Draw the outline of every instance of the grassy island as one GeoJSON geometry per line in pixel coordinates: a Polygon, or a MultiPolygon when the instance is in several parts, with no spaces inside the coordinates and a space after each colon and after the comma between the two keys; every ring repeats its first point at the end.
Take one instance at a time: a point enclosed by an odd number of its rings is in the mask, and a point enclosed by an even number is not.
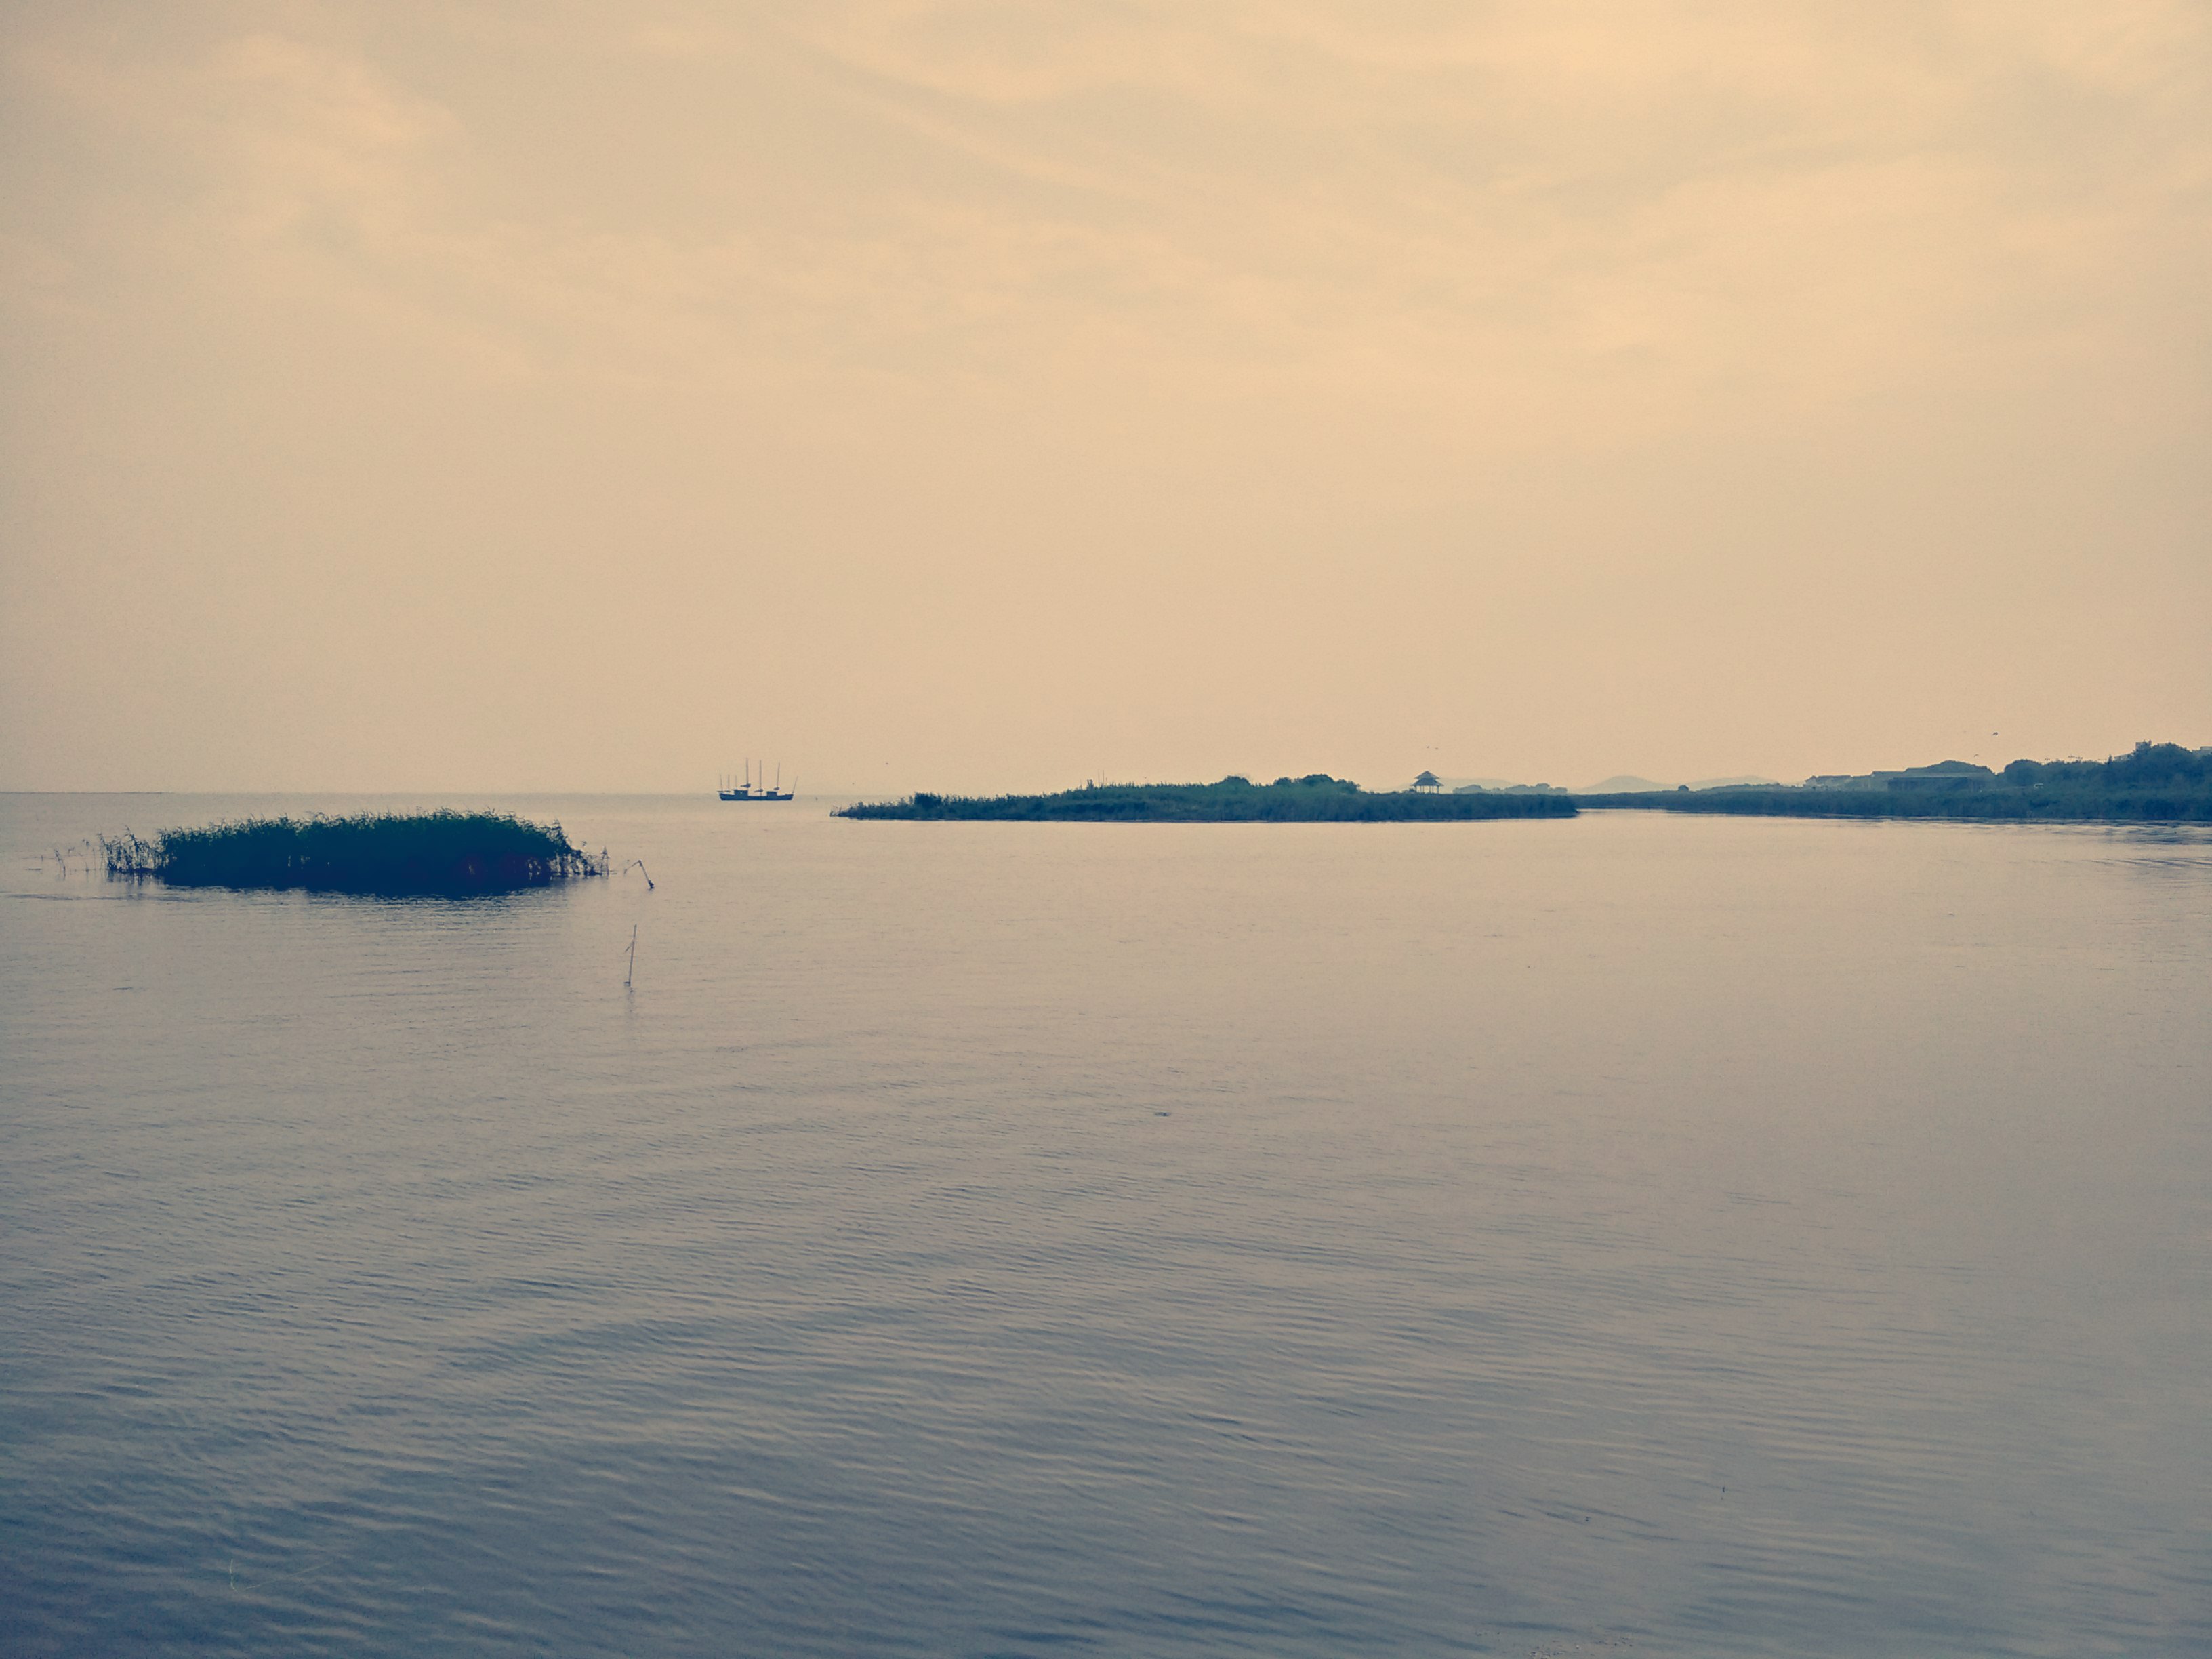
{"type": "Polygon", "coordinates": [[[2212,823],[2212,750],[2142,742],[2130,753],[2102,761],[2015,761],[2000,771],[1957,760],[1856,776],[1818,777],[1796,786],[1760,784],[1610,793],[1505,789],[1371,793],[1323,773],[1258,785],[1234,775],[1214,784],[1093,784],[1054,793],[972,797],[919,793],[898,801],[855,804],[838,816],[864,819],[1065,822],[1391,822],[1576,817],[1578,808],[1836,818],[1916,818],[2063,823],[2212,823]]]}
{"type": "Polygon", "coordinates": [[[109,874],[190,886],[307,889],[384,895],[465,895],[501,892],[607,872],[607,861],[571,844],[558,823],[548,827],[506,814],[443,810],[424,813],[260,818],[161,832],[149,838],[130,833],[101,841],[109,874]]]}
{"type": "Polygon", "coordinates": [[[1455,794],[1419,792],[1370,793],[1347,781],[1318,774],[1259,786],[1233,775],[1217,783],[1176,785],[1132,784],[1091,785],[1055,793],[968,797],[920,793],[896,802],[857,804],[841,810],[840,817],[869,819],[1104,822],[1357,822],[1457,821],[1575,816],[1575,804],[1565,795],[1455,794]]]}
{"type": "Polygon", "coordinates": [[[1619,794],[1583,794],[1573,798],[1585,808],[1651,810],[1683,812],[1852,818],[1898,817],[2009,821],[2212,823],[2212,752],[2142,742],[2130,754],[2103,761],[2014,762],[1999,772],[1956,761],[1856,778],[1814,779],[1802,786],[1740,787],[1619,794]]]}

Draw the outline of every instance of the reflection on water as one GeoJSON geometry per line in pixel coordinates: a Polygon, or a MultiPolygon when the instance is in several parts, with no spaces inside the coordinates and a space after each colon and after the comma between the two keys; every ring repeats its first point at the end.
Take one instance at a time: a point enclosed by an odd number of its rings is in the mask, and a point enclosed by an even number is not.
{"type": "Polygon", "coordinates": [[[483,902],[128,890],[37,863],[39,851],[104,829],[220,815],[252,803],[21,796],[5,802],[0,1399],[0,1639],[12,1651],[1226,1652],[2037,1653],[2212,1651],[2212,1457],[2202,1385],[2212,1370],[2212,846],[2187,833],[1594,816],[1571,823],[1135,827],[842,823],[805,800],[772,814],[656,799],[523,803],[655,874],[483,902]]]}

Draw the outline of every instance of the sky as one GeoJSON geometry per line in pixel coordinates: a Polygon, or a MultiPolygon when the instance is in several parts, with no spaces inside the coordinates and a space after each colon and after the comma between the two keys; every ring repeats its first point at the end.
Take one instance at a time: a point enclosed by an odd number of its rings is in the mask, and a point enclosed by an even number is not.
{"type": "Polygon", "coordinates": [[[0,788],[687,790],[757,756],[809,791],[1003,790],[1320,770],[1389,787],[1421,770],[1574,784],[2112,753],[2145,738],[2212,744],[2212,21],[2203,0],[1522,4],[1386,0],[817,0],[786,3],[3,3],[0,28],[0,788]]]}

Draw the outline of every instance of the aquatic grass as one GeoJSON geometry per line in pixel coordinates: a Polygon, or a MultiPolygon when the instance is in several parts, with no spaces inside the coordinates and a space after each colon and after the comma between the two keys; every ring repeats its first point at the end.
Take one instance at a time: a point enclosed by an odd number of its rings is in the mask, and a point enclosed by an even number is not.
{"type": "Polygon", "coordinates": [[[377,894],[469,894],[501,892],[608,872],[608,860],[573,845],[558,823],[545,826],[507,814],[441,810],[425,812],[251,818],[142,836],[130,830],[100,842],[111,877],[157,879],[173,885],[312,889],[377,894]]]}

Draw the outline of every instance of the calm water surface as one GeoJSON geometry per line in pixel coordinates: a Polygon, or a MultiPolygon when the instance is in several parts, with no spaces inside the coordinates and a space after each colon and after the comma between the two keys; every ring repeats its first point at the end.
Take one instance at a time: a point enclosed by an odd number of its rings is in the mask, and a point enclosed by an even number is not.
{"type": "Polygon", "coordinates": [[[793,806],[607,798],[519,801],[652,873],[475,903],[126,890],[39,855],[93,832],[348,801],[29,796],[0,799],[0,1649],[20,1654],[2212,1654],[2212,842],[2149,832],[1594,816],[1571,823],[1132,827],[850,823],[793,806]]]}

